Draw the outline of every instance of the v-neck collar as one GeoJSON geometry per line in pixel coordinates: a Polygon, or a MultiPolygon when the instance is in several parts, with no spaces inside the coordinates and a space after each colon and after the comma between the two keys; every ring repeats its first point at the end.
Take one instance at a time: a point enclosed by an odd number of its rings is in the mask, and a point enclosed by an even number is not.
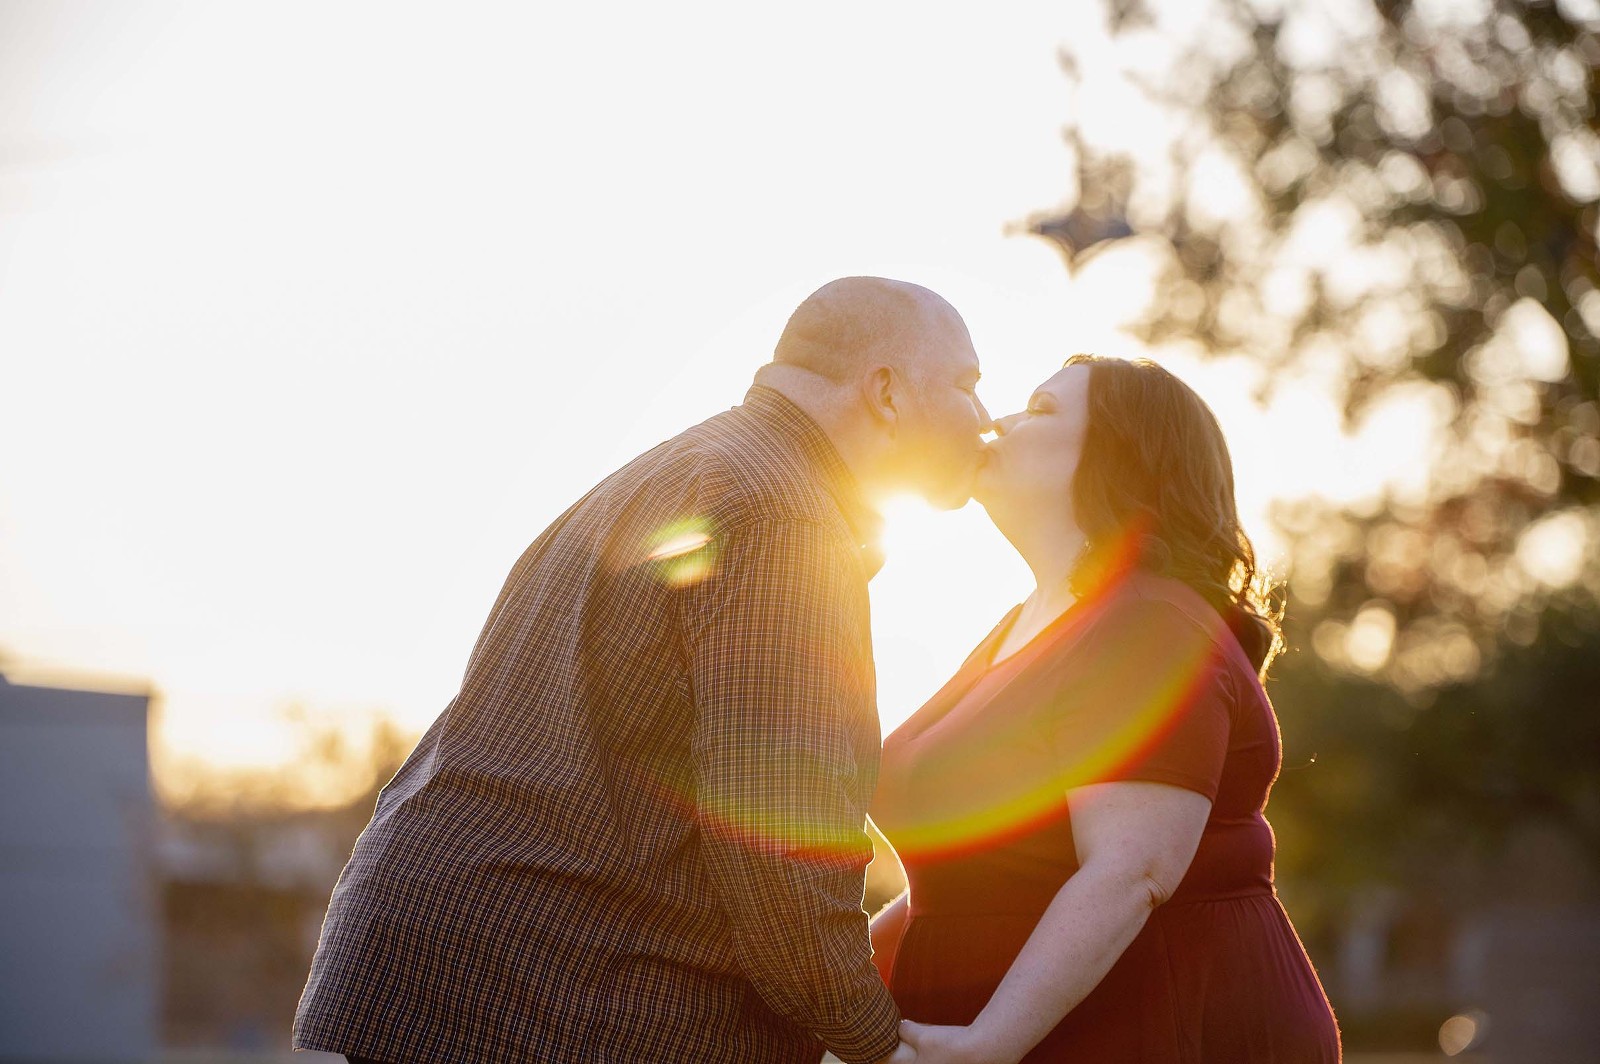
{"type": "Polygon", "coordinates": [[[1052,652],[1081,638],[1093,627],[1094,621],[1103,611],[1105,601],[1080,600],[1051,622],[1024,645],[997,662],[992,657],[1021,614],[1022,603],[1015,605],[980,642],[946,684],[889,737],[896,741],[912,741],[934,728],[959,706],[981,681],[998,673],[997,682],[987,694],[986,701],[994,701],[1016,681],[1051,656],[1052,652]]]}

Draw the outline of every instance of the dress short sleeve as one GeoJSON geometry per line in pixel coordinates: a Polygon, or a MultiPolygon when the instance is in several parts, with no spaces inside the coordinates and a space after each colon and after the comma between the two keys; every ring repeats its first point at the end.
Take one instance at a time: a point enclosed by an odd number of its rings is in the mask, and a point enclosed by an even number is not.
{"type": "Polygon", "coordinates": [[[1132,595],[1107,604],[1081,637],[1051,664],[1041,700],[1041,730],[1067,787],[1115,781],[1152,781],[1183,787],[1215,800],[1228,747],[1235,696],[1222,641],[1231,637],[1220,618],[1207,608],[1202,613],[1161,598],[1132,595]]]}

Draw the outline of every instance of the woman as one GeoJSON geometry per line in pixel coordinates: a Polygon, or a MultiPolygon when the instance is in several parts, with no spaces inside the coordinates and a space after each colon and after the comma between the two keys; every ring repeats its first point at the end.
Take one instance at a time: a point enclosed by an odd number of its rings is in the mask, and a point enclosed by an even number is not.
{"type": "Polygon", "coordinates": [[[1031,567],[1037,586],[990,634],[943,689],[886,740],[873,818],[903,860],[911,889],[873,923],[874,945],[920,1063],[994,1061],[1327,1062],[1341,1058],[1337,1027],[1322,988],[1272,886],[1273,837],[1262,811],[1280,763],[1277,723],[1260,681],[1279,639],[1249,542],[1237,520],[1230,459],[1214,415],[1190,389],[1153,363],[1076,356],[1035,392],[1026,411],[998,421],[975,495],[1031,567]]]}

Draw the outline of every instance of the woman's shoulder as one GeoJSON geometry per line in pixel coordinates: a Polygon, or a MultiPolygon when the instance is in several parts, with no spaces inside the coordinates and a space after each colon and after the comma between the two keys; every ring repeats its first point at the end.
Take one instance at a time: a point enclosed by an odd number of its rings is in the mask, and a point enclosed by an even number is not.
{"type": "Polygon", "coordinates": [[[1250,671],[1242,650],[1224,619],[1199,593],[1180,580],[1143,570],[1124,573],[1092,601],[1086,602],[1078,638],[1062,647],[1067,657],[1096,668],[1110,660],[1130,664],[1142,661],[1153,668],[1164,662],[1180,660],[1197,669],[1202,660],[1221,672],[1250,671]]]}
{"type": "Polygon", "coordinates": [[[1256,668],[1225,618],[1197,591],[1181,580],[1143,570],[1131,573],[1109,598],[1101,634],[1102,640],[1122,644],[1124,654],[1148,654],[1153,661],[1180,656],[1195,662],[1204,657],[1219,683],[1241,695],[1247,687],[1260,687],[1256,668]]]}
{"type": "Polygon", "coordinates": [[[1216,643],[1230,636],[1225,620],[1198,592],[1180,580],[1145,570],[1135,569],[1121,575],[1106,591],[1094,611],[1095,626],[1105,632],[1152,630],[1152,634],[1175,632],[1194,633],[1216,643]]]}

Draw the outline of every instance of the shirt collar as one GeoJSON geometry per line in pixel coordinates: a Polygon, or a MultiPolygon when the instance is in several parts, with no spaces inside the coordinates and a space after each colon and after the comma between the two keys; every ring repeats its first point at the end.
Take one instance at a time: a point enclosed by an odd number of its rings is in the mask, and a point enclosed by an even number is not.
{"type": "Polygon", "coordinates": [[[754,385],[748,390],[742,406],[799,448],[838,505],[857,540],[870,575],[876,573],[883,561],[881,542],[883,518],[867,501],[856,478],[822,428],[797,405],[777,390],[764,385],[754,385]]]}

